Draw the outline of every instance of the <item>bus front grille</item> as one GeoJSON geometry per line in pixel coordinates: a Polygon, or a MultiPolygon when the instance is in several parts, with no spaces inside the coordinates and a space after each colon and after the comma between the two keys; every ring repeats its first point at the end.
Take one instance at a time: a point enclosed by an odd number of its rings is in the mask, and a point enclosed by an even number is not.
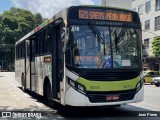
{"type": "Polygon", "coordinates": [[[90,101],[90,102],[94,103],[105,102],[112,102],[125,101],[132,100],[134,97],[136,92],[134,91],[131,92],[117,93],[116,92],[112,93],[108,93],[110,94],[106,93],[107,94],[104,93],[100,94],[102,93],[93,94],[95,93],[88,93],[87,95],[90,101]],[[119,96],[119,100],[106,100],[106,96],[110,96],[111,95],[118,95],[119,96]]]}

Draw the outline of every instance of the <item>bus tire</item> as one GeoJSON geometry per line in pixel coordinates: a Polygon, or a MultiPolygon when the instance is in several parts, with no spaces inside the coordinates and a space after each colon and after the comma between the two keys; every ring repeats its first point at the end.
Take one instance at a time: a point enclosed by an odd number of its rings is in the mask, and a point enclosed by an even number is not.
{"type": "Polygon", "coordinates": [[[26,92],[26,88],[25,81],[24,72],[21,77],[22,85],[22,91],[25,92],[26,92]]]}
{"type": "Polygon", "coordinates": [[[156,87],[159,87],[160,85],[160,83],[155,84],[156,87]]]}
{"type": "Polygon", "coordinates": [[[53,96],[50,83],[48,81],[46,89],[46,93],[47,105],[51,107],[52,108],[56,107],[55,106],[55,102],[52,100],[53,96]]]}

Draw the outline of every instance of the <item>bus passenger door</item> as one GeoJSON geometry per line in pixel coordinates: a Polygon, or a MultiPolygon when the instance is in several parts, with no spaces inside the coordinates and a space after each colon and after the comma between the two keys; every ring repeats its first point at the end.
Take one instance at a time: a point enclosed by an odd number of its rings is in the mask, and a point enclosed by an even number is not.
{"type": "Polygon", "coordinates": [[[25,73],[26,77],[25,75],[26,79],[26,89],[29,89],[30,91],[30,41],[28,40],[26,40],[25,49],[26,47],[26,55],[25,59],[26,57],[25,63],[26,61],[25,66],[25,73]]]}

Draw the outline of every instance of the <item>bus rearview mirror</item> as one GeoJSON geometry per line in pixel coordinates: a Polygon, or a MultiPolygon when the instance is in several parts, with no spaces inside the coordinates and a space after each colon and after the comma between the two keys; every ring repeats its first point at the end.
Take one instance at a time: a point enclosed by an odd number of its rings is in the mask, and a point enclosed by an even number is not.
{"type": "Polygon", "coordinates": [[[68,29],[64,27],[63,29],[62,27],[61,38],[61,39],[63,43],[63,52],[66,52],[66,48],[69,37],[69,30],[68,29]]]}

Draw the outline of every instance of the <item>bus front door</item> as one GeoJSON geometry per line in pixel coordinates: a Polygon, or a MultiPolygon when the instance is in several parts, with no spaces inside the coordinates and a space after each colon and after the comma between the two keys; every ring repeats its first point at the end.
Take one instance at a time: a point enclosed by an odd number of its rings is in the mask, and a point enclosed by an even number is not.
{"type": "Polygon", "coordinates": [[[53,40],[54,38],[53,47],[54,45],[52,52],[53,50],[52,56],[53,60],[52,61],[53,66],[52,73],[53,79],[52,84],[53,98],[56,99],[60,99],[60,81],[62,81],[63,77],[63,64],[62,55],[63,57],[62,52],[61,42],[60,33],[60,25],[59,25],[55,27],[54,27],[53,31],[54,35],[53,40]]]}

